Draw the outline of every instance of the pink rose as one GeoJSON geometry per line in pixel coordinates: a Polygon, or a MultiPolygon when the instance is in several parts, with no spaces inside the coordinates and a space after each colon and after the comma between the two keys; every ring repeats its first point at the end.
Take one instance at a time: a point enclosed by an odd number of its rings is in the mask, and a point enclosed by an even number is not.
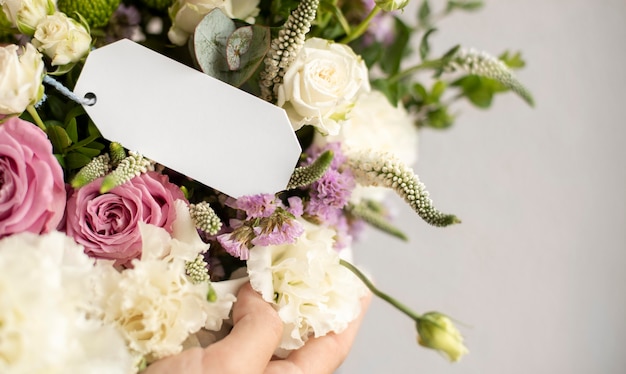
{"type": "Polygon", "coordinates": [[[116,264],[123,265],[141,256],[142,241],[138,223],[143,222],[161,227],[171,233],[173,223],[176,217],[174,201],[178,199],[184,199],[184,195],[177,186],[169,182],[168,177],[155,172],[150,172],[139,176],[105,194],[99,194],[102,178],[98,179],[74,192],[67,202],[66,225],[66,233],[85,247],[85,252],[92,257],[116,260],[116,264]]]}
{"type": "Polygon", "coordinates": [[[63,216],[66,202],[66,195],[62,169],[52,152],[52,146],[45,133],[40,129],[31,123],[12,116],[0,125],[0,238],[16,233],[27,231],[38,234],[48,232],[56,228],[63,216]]]}

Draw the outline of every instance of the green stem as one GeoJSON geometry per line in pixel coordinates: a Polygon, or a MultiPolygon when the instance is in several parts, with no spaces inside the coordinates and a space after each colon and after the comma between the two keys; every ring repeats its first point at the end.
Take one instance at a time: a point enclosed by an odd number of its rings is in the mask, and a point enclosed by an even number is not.
{"type": "Polygon", "coordinates": [[[368,288],[372,293],[390,304],[400,311],[408,316],[416,322],[422,319],[422,316],[416,313],[409,308],[392,297],[381,291],[373,285],[373,283],[356,267],[350,263],[342,259],[341,258],[340,264],[348,269],[358,277],[368,288]]]}
{"type": "Polygon", "coordinates": [[[395,74],[389,77],[387,81],[391,84],[396,82],[403,78],[411,75],[415,73],[420,70],[441,67],[442,62],[441,58],[436,60],[425,61],[419,64],[406,69],[395,74]]]}
{"type": "Polygon", "coordinates": [[[34,106],[30,105],[26,108],[28,112],[33,118],[33,119],[39,128],[41,128],[44,132],[48,132],[47,131],[46,127],[34,106]]]}
{"type": "Polygon", "coordinates": [[[347,44],[361,36],[368,28],[370,21],[382,10],[379,6],[375,6],[364,20],[358,25],[354,28],[352,30],[347,36],[343,38],[340,42],[344,44],[347,44]]]}

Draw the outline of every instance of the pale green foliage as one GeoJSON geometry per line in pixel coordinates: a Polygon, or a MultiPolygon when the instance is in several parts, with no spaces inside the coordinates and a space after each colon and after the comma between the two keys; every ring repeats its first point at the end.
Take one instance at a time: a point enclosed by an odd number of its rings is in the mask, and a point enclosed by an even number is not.
{"type": "Polygon", "coordinates": [[[435,208],[424,185],[414,173],[412,169],[389,153],[382,153],[369,150],[351,153],[347,164],[352,170],[358,183],[368,186],[383,186],[392,189],[409,204],[423,220],[432,225],[442,227],[461,222],[458,218],[452,215],[442,213],[435,208]]]}
{"type": "Polygon", "coordinates": [[[295,188],[307,186],[321,178],[331,164],[333,157],[333,152],[329,150],[320,155],[313,163],[307,166],[299,167],[295,169],[285,190],[295,189],[295,188]]]}
{"type": "Polygon", "coordinates": [[[215,235],[222,228],[222,223],[217,215],[207,202],[201,202],[197,204],[190,204],[189,209],[190,214],[193,221],[196,227],[197,228],[211,235],[215,235]]]}
{"type": "Polygon", "coordinates": [[[86,185],[95,180],[106,175],[111,169],[109,162],[110,162],[109,154],[104,154],[94,158],[85,166],[78,172],[71,182],[71,186],[74,188],[79,188],[86,185]]]}
{"type": "Polygon", "coordinates": [[[272,40],[268,54],[265,60],[265,70],[261,72],[260,79],[261,96],[264,100],[271,101],[275,97],[274,87],[282,83],[283,76],[286,70],[295,58],[304,43],[306,35],[310,29],[311,23],[315,18],[319,4],[319,0],[303,0],[291,14],[276,38],[272,40]]]}
{"type": "Polygon", "coordinates": [[[101,193],[105,193],[127,182],[136,176],[151,170],[153,169],[153,162],[134,152],[130,151],[128,157],[121,161],[115,170],[106,176],[102,182],[100,190],[101,193]]]}

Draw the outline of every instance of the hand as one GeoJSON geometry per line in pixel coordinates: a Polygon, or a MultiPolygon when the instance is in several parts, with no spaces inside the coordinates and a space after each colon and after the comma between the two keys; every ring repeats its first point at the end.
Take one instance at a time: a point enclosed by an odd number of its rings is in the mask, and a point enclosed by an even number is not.
{"type": "Polygon", "coordinates": [[[202,373],[241,374],[329,374],[334,372],[345,359],[352,345],[366,309],[371,299],[371,294],[362,299],[362,314],[341,334],[330,334],[323,337],[309,339],[303,347],[291,353],[285,360],[274,360],[271,356],[281,340],[282,332],[282,323],[276,311],[247,283],[239,291],[233,310],[233,328],[229,335],[222,340],[205,348],[194,348],[186,350],[179,354],[158,361],[148,367],[143,373],[148,374],[183,373],[198,374],[202,373]]]}

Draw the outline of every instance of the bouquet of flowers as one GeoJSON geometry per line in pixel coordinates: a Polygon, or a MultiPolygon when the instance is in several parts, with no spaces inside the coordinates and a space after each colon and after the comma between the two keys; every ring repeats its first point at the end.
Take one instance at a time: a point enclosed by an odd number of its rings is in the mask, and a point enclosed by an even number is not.
{"type": "MultiPolygon", "coordinates": [[[[411,168],[417,159],[417,131],[423,127],[448,128],[456,119],[451,108],[463,99],[483,109],[491,104],[494,94],[512,91],[532,105],[532,96],[517,80],[511,70],[525,65],[519,53],[504,53],[498,57],[457,46],[433,58],[429,38],[441,16],[481,8],[481,0],[421,1],[416,25],[410,26],[399,17],[408,0],[0,0],[0,372],[92,372],[96,361],[101,372],[138,372],[154,361],[181,352],[184,348],[210,344],[228,330],[228,320],[238,287],[246,281],[277,311],[285,328],[279,349],[274,354],[283,358],[311,338],[340,332],[361,313],[359,299],[370,290],[415,321],[420,345],[441,351],[454,362],[467,352],[460,334],[445,314],[430,312],[419,315],[375,287],[351,261],[351,247],[366,224],[406,241],[404,234],[393,226],[384,194],[398,193],[427,224],[444,227],[461,221],[435,208],[424,186],[411,168]],[[89,66],[115,46],[150,49],[160,58],[176,61],[183,70],[228,83],[215,86],[216,93],[232,99],[235,90],[263,110],[252,114],[260,119],[276,109],[287,125],[264,128],[258,138],[242,146],[246,134],[258,134],[256,121],[245,122],[228,136],[234,142],[211,154],[207,148],[190,147],[184,160],[200,160],[201,169],[214,178],[199,177],[198,169],[163,160],[183,150],[156,143],[162,151],[145,155],[128,138],[148,143],[157,134],[214,137],[215,147],[225,140],[222,129],[231,124],[210,125],[213,109],[235,116],[238,111],[252,110],[241,102],[228,103],[229,108],[214,108],[190,125],[185,114],[211,104],[204,92],[193,93],[193,106],[171,84],[166,70],[156,76],[146,73],[155,85],[141,88],[148,97],[161,86],[173,106],[162,107],[137,103],[121,108],[127,98],[112,106],[100,91],[82,95],[80,84],[96,75],[119,86],[112,96],[122,97],[125,90],[118,75],[89,66]],[[278,188],[256,188],[256,177],[244,182],[249,174],[272,177],[276,168],[286,170],[278,188]],[[180,127],[161,122],[183,117],[180,127]],[[411,45],[420,45],[413,55],[411,45]]],[[[123,66],[137,62],[110,51],[103,62],[123,66]]],[[[150,57],[140,68],[149,70],[158,57],[150,57]]]]}

